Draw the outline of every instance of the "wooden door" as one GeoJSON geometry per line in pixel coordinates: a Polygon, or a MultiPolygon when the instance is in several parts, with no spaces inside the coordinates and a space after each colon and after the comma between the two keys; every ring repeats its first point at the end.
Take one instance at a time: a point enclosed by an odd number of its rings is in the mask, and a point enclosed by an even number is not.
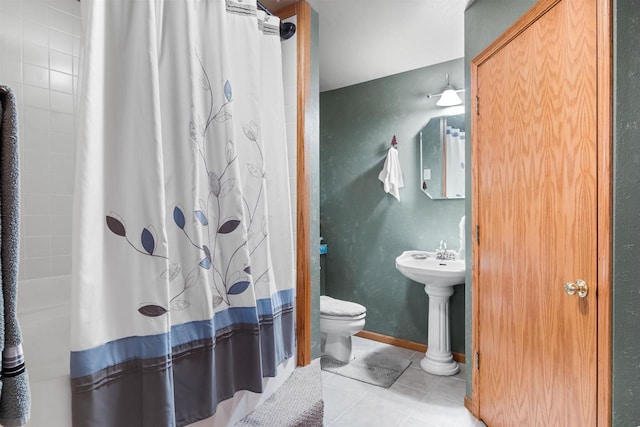
{"type": "Polygon", "coordinates": [[[479,358],[476,402],[480,417],[490,426],[595,426],[597,413],[597,368],[598,200],[597,17],[595,0],[546,1],[547,8],[520,31],[512,34],[488,55],[474,61],[474,91],[479,104],[473,118],[473,150],[474,224],[479,225],[479,242],[474,242],[474,286],[476,342],[474,346],[479,358]],[[585,298],[566,294],[563,285],[578,279],[585,281],[590,288],[585,298]]]}

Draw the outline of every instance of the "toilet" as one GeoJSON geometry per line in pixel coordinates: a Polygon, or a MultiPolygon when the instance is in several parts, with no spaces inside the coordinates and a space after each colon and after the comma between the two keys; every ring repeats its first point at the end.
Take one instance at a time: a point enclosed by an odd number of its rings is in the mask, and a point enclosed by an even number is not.
{"type": "Polygon", "coordinates": [[[323,355],[330,356],[340,362],[347,363],[353,359],[352,344],[352,336],[363,329],[365,324],[366,311],[365,307],[357,303],[336,299],[322,295],[320,298],[320,316],[321,350],[323,355]]]}

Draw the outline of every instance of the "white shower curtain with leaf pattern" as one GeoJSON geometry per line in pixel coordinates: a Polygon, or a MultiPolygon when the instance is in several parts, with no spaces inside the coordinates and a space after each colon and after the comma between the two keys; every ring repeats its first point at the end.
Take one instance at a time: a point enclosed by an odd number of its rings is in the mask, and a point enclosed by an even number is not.
{"type": "Polygon", "coordinates": [[[74,426],[182,426],[213,416],[219,402],[232,398],[239,389],[261,393],[264,378],[277,376],[279,365],[295,353],[293,251],[283,97],[279,21],[256,11],[255,3],[232,0],[82,0],[84,35],[78,105],[79,116],[73,253],[71,375],[74,426]]]}

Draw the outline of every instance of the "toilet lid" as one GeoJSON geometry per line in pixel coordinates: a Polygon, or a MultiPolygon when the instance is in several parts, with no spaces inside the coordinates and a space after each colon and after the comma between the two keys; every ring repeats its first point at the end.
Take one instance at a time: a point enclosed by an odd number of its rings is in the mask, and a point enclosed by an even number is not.
{"type": "Polygon", "coordinates": [[[324,315],[340,317],[355,317],[366,313],[366,308],[359,304],[352,302],[335,299],[321,294],[320,299],[320,311],[321,315],[324,315]]]}

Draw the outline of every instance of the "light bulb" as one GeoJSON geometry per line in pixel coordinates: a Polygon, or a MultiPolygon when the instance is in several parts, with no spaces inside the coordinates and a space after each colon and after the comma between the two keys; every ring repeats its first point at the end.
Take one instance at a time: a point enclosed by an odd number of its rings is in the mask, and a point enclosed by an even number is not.
{"type": "Polygon", "coordinates": [[[439,100],[437,101],[436,105],[443,107],[453,106],[462,104],[462,101],[455,91],[452,86],[448,86],[444,91],[441,96],[439,100]]]}

